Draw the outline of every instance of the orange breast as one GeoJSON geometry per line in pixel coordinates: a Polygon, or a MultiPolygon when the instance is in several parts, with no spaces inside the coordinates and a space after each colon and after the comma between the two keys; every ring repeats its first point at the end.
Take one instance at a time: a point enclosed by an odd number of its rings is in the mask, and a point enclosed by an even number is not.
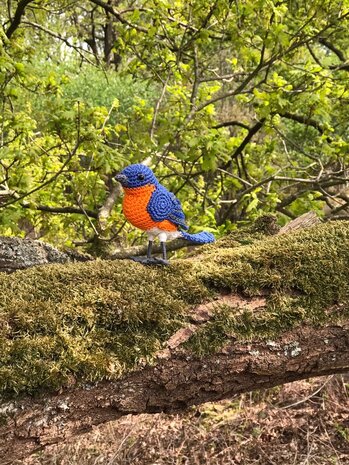
{"type": "Polygon", "coordinates": [[[124,188],[125,194],[123,202],[123,211],[127,220],[136,227],[142,230],[149,230],[153,228],[158,228],[167,231],[177,231],[178,229],[176,225],[167,220],[159,222],[153,221],[147,210],[147,207],[153,191],[155,190],[155,186],[151,185],[146,185],[146,186],[135,188],[124,188]]]}

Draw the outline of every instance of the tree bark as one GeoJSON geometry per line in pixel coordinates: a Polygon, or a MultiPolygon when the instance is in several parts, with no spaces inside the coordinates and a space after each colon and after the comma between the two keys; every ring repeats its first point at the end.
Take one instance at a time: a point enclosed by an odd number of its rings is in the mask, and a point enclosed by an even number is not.
{"type": "Polygon", "coordinates": [[[72,251],[66,252],[60,251],[50,245],[43,242],[29,239],[22,239],[14,237],[0,237],[0,272],[11,272],[28,268],[33,266],[46,265],[52,263],[59,263],[63,264],[73,261],[87,261],[92,259],[92,257],[72,251]]]}
{"type": "Polygon", "coordinates": [[[184,341],[193,329],[189,330],[187,334],[178,334],[178,342],[171,341],[175,347],[169,348],[158,354],[156,366],[146,366],[114,382],[101,382],[92,387],[88,385],[37,399],[26,398],[21,400],[4,403],[0,411],[7,424],[0,429],[0,465],[7,465],[42,449],[46,446],[64,441],[68,438],[88,431],[95,425],[117,419],[123,415],[130,414],[182,411],[189,406],[209,401],[216,401],[249,391],[273,386],[311,377],[346,372],[349,368],[349,324],[328,326],[317,330],[312,327],[304,326],[294,331],[288,332],[277,339],[264,342],[237,343],[233,339],[219,352],[203,358],[193,357],[180,347],[180,341],[184,341]]]}
{"type": "MultiPolygon", "coordinates": [[[[114,359],[119,356],[120,335],[124,330],[128,337],[121,340],[130,345],[129,360],[134,345],[136,349],[136,362],[115,376],[101,376],[97,382],[91,383],[81,374],[77,361],[65,365],[65,353],[60,365],[71,374],[71,382],[62,384],[60,388],[40,389],[34,397],[25,393],[18,397],[5,389],[0,402],[0,465],[10,464],[50,445],[87,431],[95,425],[130,414],[180,411],[190,406],[208,401],[216,401],[256,389],[266,388],[301,379],[349,371],[349,276],[347,264],[349,257],[349,222],[313,226],[304,230],[262,238],[260,234],[228,237],[188,260],[183,260],[166,269],[146,269],[142,265],[123,261],[102,261],[65,265],[70,258],[53,255],[52,261],[63,261],[62,266],[33,268],[6,276],[0,283],[0,296],[9,289],[2,310],[6,317],[7,305],[13,305],[7,320],[0,312],[0,344],[12,344],[14,339],[34,344],[22,345],[22,353],[32,347],[40,353],[40,339],[43,333],[51,348],[63,338],[66,353],[85,341],[78,336],[84,333],[89,340],[89,352],[103,348],[103,336],[109,331],[105,350],[115,343],[114,359]],[[47,315],[51,318],[50,307],[58,317],[50,322],[49,330],[36,326],[33,315],[44,322],[47,315]],[[158,341],[142,352],[148,337],[154,338],[153,326],[160,327],[158,341]],[[58,293],[46,299],[46,278],[58,293]],[[96,301],[88,292],[89,287],[98,288],[96,301]],[[26,296],[30,296],[28,303],[23,306],[26,296]],[[72,299],[71,310],[67,307],[72,299]]],[[[0,353],[0,370],[12,370],[22,386],[28,379],[15,369],[22,362],[0,353]]],[[[34,357],[27,364],[51,363],[34,357]]],[[[304,217],[304,226],[312,225],[315,219],[304,217]]],[[[21,262],[21,267],[34,264],[32,260],[21,262]]],[[[15,251],[20,256],[21,251],[19,239],[15,251]]],[[[14,270],[13,262],[4,264],[14,270]]],[[[297,229],[301,220],[293,222],[297,229]]]]}
{"type": "Polygon", "coordinates": [[[13,18],[10,25],[6,31],[6,35],[8,39],[10,39],[19,26],[21,22],[22,17],[25,13],[25,10],[28,5],[29,4],[33,2],[33,0],[20,0],[17,5],[17,9],[16,10],[13,18]]]}
{"type": "MultiPolygon", "coordinates": [[[[23,240],[15,237],[0,237],[0,272],[4,272],[8,273],[36,266],[57,263],[62,264],[72,262],[80,262],[93,260],[93,257],[88,254],[80,253],[72,249],[63,251],[59,250],[48,244],[37,240],[27,239],[23,240]]],[[[147,244],[125,248],[115,246],[109,259],[126,259],[132,256],[139,256],[146,255],[147,251],[147,244]]],[[[168,243],[167,248],[168,253],[182,248],[198,246],[196,244],[183,239],[177,239],[168,243]]],[[[153,254],[163,253],[160,244],[155,244],[153,248],[153,254]]]]}

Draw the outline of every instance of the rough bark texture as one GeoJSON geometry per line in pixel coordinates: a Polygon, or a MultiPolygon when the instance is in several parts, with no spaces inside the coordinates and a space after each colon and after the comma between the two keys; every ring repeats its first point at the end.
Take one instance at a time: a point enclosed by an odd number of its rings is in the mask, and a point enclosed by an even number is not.
{"type": "MultiPolygon", "coordinates": [[[[0,237],[0,272],[12,272],[18,270],[25,269],[33,266],[44,265],[52,263],[65,263],[77,261],[86,261],[94,259],[90,255],[78,253],[73,250],[65,251],[61,251],[46,243],[30,239],[23,240],[15,237],[0,237]]],[[[131,256],[137,256],[146,255],[147,251],[147,243],[142,245],[125,248],[115,248],[110,258],[113,259],[125,259],[131,256]]],[[[168,243],[167,249],[168,253],[185,247],[195,246],[196,245],[183,239],[178,239],[168,243]]],[[[155,244],[153,248],[153,253],[158,254],[163,252],[159,244],[155,244]]]]}
{"type": "Polygon", "coordinates": [[[9,464],[43,448],[47,445],[63,441],[69,437],[88,431],[94,425],[117,419],[124,414],[182,410],[191,405],[209,401],[215,401],[241,393],[319,375],[344,372],[349,369],[349,325],[329,326],[316,331],[312,328],[304,326],[286,334],[276,340],[246,344],[230,342],[221,351],[203,358],[192,357],[178,347],[160,355],[156,366],[147,366],[115,382],[101,382],[94,386],[85,386],[41,399],[26,399],[7,403],[2,406],[1,412],[7,416],[7,424],[0,429],[0,465],[9,464]]]}
{"type": "Polygon", "coordinates": [[[24,240],[13,237],[0,237],[0,272],[12,272],[18,270],[25,269],[33,266],[44,265],[51,263],[66,263],[72,261],[86,261],[91,259],[88,255],[84,255],[73,252],[63,252],[58,250],[50,245],[40,241],[36,241],[28,239],[24,240]]]}
{"type": "Polygon", "coordinates": [[[284,234],[288,232],[300,229],[308,228],[320,223],[321,221],[320,219],[315,212],[310,211],[295,219],[291,221],[280,229],[279,234],[284,234]]]}

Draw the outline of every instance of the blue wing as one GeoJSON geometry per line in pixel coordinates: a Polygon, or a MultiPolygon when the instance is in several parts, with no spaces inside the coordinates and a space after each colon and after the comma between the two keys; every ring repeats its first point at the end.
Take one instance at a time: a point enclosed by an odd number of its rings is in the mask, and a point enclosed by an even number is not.
{"type": "Polygon", "coordinates": [[[148,204],[147,210],[151,217],[153,221],[159,222],[164,220],[168,220],[184,229],[189,229],[185,222],[185,216],[183,211],[181,205],[180,201],[176,198],[174,194],[169,192],[164,186],[158,185],[154,192],[152,194],[150,200],[148,204]]]}

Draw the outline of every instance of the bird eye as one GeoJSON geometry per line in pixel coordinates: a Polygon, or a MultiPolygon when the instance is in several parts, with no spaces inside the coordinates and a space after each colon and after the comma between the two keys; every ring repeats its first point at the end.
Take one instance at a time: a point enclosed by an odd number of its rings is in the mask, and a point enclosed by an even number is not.
{"type": "Polygon", "coordinates": [[[137,180],[144,180],[145,178],[146,177],[142,174],[138,174],[137,178],[139,179],[137,180]]]}

